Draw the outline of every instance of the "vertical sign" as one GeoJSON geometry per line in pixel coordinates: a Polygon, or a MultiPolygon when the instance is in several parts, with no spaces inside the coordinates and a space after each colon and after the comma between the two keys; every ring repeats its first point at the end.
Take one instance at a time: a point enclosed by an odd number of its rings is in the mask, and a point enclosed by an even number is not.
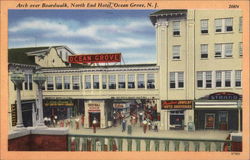
{"type": "Polygon", "coordinates": [[[12,126],[16,126],[17,122],[17,108],[16,104],[11,104],[11,112],[12,122],[12,126]]]}

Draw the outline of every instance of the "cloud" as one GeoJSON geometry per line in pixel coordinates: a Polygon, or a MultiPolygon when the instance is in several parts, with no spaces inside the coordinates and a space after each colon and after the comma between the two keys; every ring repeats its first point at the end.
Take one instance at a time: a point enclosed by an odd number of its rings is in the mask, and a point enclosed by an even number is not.
{"type": "Polygon", "coordinates": [[[69,21],[61,19],[39,18],[31,17],[17,20],[13,26],[13,22],[9,27],[9,47],[27,47],[36,45],[41,46],[66,45],[76,53],[94,53],[117,52],[122,52],[125,58],[125,61],[130,63],[141,62],[152,62],[155,58],[154,52],[155,38],[150,36],[153,36],[154,29],[149,20],[134,18],[132,17],[124,19],[100,20],[78,21],[74,19],[69,21]],[[39,38],[35,45],[33,34],[39,37],[39,38]],[[144,53],[145,48],[152,48],[148,50],[144,53]]]}

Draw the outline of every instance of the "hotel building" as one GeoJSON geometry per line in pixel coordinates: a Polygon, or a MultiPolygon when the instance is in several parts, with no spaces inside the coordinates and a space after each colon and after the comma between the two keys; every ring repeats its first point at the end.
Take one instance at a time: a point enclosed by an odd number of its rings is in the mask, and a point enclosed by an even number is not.
{"type": "Polygon", "coordinates": [[[23,120],[26,126],[30,126],[35,122],[36,108],[36,86],[32,81],[32,74],[39,70],[43,71],[47,78],[43,88],[44,104],[44,115],[56,114],[60,119],[68,118],[79,113],[85,113],[85,122],[84,127],[89,128],[94,117],[98,119],[100,128],[107,128],[112,120],[112,114],[117,105],[125,109],[128,105],[121,105],[125,102],[137,105],[151,103],[159,121],[159,128],[163,130],[176,129],[193,130],[206,129],[241,130],[241,126],[242,72],[242,12],[238,10],[160,10],[149,15],[151,22],[155,27],[157,60],[157,64],[101,65],[68,64],[67,56],[76,54],[66,46],[61,46],[26,48],[9,49],[9,107],[10,126],[15,126],[15,107],[16,99],[15,87],[10,79],[11,72],[18,66],[26,76],[21,93],[23,120]]]}

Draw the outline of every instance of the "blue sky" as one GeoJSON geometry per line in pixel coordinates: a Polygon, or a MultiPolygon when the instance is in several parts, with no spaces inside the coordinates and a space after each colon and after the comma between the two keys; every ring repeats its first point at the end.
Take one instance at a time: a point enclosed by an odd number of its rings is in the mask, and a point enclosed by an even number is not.
{"type": "Polygon", "coordinates": [[[149,19],[149,14],[155,11],[153,10],[9,10],[9,48],[31,47],[38,46],[66,45],[78,54],[105,53],[121,52],[126,64],[137,63],[156,63],[155,34],[155,30],[149,19]]]}

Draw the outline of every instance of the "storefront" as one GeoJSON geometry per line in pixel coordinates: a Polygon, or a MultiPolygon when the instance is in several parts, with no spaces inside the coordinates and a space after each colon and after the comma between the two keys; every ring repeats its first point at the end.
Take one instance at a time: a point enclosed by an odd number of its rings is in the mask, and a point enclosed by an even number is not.
{"type": "Polygon", "coordinates": [[[67,119],[73,116],[74,110],[74,101],[72,100],[63,100],[49,99],[45,99],[44,102],[44,117],[58,116],[57,117],[58,120],[64,119],[67,119]]]}
{"type": "Polygon", "coordinates": [[[108,108],[108,106],[106,102],[105,104],[105,100],[86,100],[84,101],[85,111],[85,120],[83,120],[87,123],[84,123],[84,127],[86,128],[90,128],[93,127],[93,120],[96,119],[97,123],[97,127],[104,128],[108,127],[107,126],[108,120],[108,114],[109,112],[107,108],[108,108]]]}
{"type": "Polygon", "coordinates": [[[124,114],[125,117],[128,117],[130,114],[130,104],[125,102],[124,103],[120,103],[116,102],[118,103],[113,103],[113,105],[114,113],[118,113],[116,112],[124,114]]]}
{"type": "Polygon", "coordinates": [[[188,130],[188,127],[186,127],[191,125],[189,124],[193,124],[193,101],[189,100],[163,100],[161,103],[162,107],[161,114],[161,125],[162,129],[167,130],[188,130]]]}
{"type": "Polygon", "coordinates": [[[195,123],[196,129],[209,129],[228,130],[241,130],[242,113],[241,112],[241,96],[237,94],[229,92],[219,92],[209,95],[206,100],[205,98],[204,98],[195,102],[195,123]]]}

